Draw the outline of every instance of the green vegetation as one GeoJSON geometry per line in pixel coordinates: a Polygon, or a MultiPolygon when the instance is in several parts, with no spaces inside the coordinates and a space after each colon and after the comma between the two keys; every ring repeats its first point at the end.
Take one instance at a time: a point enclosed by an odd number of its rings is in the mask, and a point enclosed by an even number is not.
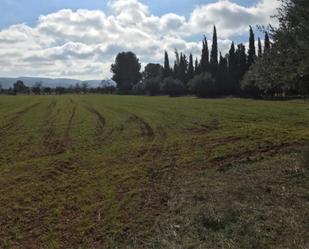
{"type": "Polygon", "coordinates": [[[265,95],[296,95],[294,94],[308,95],[309,91],[309,33],[309,1],[305,0],[281,0],[282,4],[277,16],[279,27],[275,28],[271,27],[270,32],[272,40],[272,45],[266,32],[265,41],[264,55],[260,56],[256,62],[246,74],[243,80],[243,87],[249,94],[254,95],[262,94],[265,95]]]}
{"type": "Polygon", "coordinates": [[[262,101],[238,99],[217,99],[205,100],[187,97],[180,98],[84,95],[76,96],[1,96],[0,104],[0,248],[211,248],[308,248],[309,188],[309,174],[302,152],[309,141],[309,103],[302,101],[262,101]]]}

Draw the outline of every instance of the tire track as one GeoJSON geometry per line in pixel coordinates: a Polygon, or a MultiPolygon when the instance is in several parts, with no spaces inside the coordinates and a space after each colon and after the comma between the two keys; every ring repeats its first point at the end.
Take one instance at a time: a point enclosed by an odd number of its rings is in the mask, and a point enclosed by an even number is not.
{"type": "Polygon", "coordinates": [[[68,121],[66,125],[65,124],[64,132],[63,136],[59,136],[56,131],[57,124],[56,123],[56,118],[59,114],[57,109],[56,114],[52,115],[53,112],[56,108],[56,104],[52,102],[48,108],[49,115],[47,117],[47,121],[45,125],[46,128],[44,132],[43,139],[42,143],[45,149],[46,150],[42,153],[44,154],[39,156],[42,157],[61,154],[65,152],[67,149],[69,145],[70,141],[70,133],[75,115],[76,113],[76,106],[73,107],[68,121]]]}
{"type": "Polygon", "coordinates": [[[210,164],[218,167],[218,170],[223,172],[227,171],[235,165],[243,163],[251,162],[255,162],[271,156],[278,155],[284,153],[290,153],[294,151],[298,151],[302,149],[307,143],[292,142],[290,143],[284,143],[276,145],[264,145],[259,147],[244,151],[238,152],[234,154],[225,155],[214,159],[210,160],[210,164]]]}
{"type": "Polygon", "coordinates": [[[136,123],[140,124],[141,129],[141,133],[140,135],[144,137],[151,138],[149,139],[154,139],[155,137],[155,132],[148,122],[147,122],[142,118],[138,116],[135,114],[131,114],[129,118],[127,119],[126,123],[136,123]]]}
{"type": "MultiPolygon", "coordinates": [[[[71,142],[70,133],[73,125],[73,121],[76,114],[77,109],[75,105],[74,105],[69,115],[69,118],[65,126],[63,136],[57,136],[56,131],[56,121],[55,117],[49,117],[51,118],[49,122],[44,141],[47,151],[47,152],[44,156],[60,155],[66,152],[71,142]]],[[[62,159],[54,158],[50,164],[51,168],[45,172],[41,177],[42,180],[50,180],[56,183],[63,176],[70,175],[74,171],[76,159],[71,158],[67,159],[62,159]]],[[[57,110],[55,116],[59,115],[57,110]]],[[[53,106],[54,109],[57,106],[53,106]]],[[[70,99],[71,104],[72,103],[70,99]]]]}
{"type": "MultiPolygon", "coordinates": [[[[55,129],[56,118],[52,115],[54,110],[55,110],[57,104],[55,100],[48,106],[47,111],[48,114],[46,118],[46,122],[44,126],[47,129],[44,129],[43,142],[42,142],[46,152],[43,153],[43,156],[47,156],[60,154],[62,151],[61,141],[57,137],[55,129]]],[[[58,115],[58,111],[57,114],[55,115],[58,115]]]]}
{"type": "Polygon", "coordinates": [[[51,167],[51,169],[44,171],[40,178],[44,181],[49,180],[54,182],[58,180],[59,178],[59,177],[71,174],[74,170],[75,168],[74,163],[76,163],[72,160],[66,160],[56,159],[52,161],[50,165],[51,167]]]}
{"type": "Polygon", "coordinates": [[[87,106],[89,107],[85,107],[88,111],[94,115],[95,115],[95,116],[97,120],[97,130],[102,131],[106,125],[106,121],[104,117],[103,118],[102,114],[97,111],[94,107],[91,107],[87,106]]]}
{"type": "Polygon", "coordinates": [[[7,124],[1,127],[0,128],[0,136],[2,139],[6,136],[10,134],[9,133],[11,130],[18,122],[17,122],[21,117],[22,116],[30,111],[36,107],[41,103],[39,102],[38,102],[31,105],[27,106],[19,111],[18,111],[15,113],[13,115],[9,120],[7,124]]]}
{"type": "Polygon", "coordinates": [[[70,132],[72,127],[74,116],[75,118],[76,112],[76,106],[74,106],[71,113],[67,126],[65,130],[63,142],[64,151],[66,150],[70,142],[70,132]]]}
{"type": "Polygon", "coordinates": [[[92,138],[91,142],[95,144],[97,146],[105,146],[113,143],[112,135],[116,133],[119,134],[123,131],[124,127],[121,130],[117,127],[107,127],[107,122],[105,117],[96,109],[92,106],[85,102],[84,107],[92,116],[93,114],[96,124],[94,134],[91,135],[96,137],[92,138]]]}

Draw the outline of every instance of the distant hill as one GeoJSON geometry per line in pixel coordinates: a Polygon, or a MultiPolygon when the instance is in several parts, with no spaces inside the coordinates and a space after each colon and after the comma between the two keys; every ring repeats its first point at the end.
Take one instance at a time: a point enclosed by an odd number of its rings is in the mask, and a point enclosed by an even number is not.
{"type": "Polygon", "coordinates": [[[58,87],[56,86],[68,87],[77,83],[82,84],[80,83],[86,82],[88,83],[90,87],[97,87],[101,85],[102,82],[105,85],[115,85],[115,82],[111,80],[87,80],[83,81],[74,79],[58,78],[53,79],[53,78],[32,77],[22,77],[14,78],[4,77],[0,77],[0,84],[3,86],[1,87],[6,89],[13,86],[14,83],[18,80],[24,81],[25,85],[32,87],[35,83],[41,82],[43,86],[48,87],[58,87]]]}

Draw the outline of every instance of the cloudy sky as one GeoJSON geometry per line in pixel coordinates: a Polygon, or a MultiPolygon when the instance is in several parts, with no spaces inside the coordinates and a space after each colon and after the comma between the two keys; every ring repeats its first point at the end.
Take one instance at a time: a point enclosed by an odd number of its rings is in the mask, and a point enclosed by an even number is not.
{"type": "Polygon", "coordinates": [[[19,76],[37,76],[60,77],[83,79],[101,79],[110,77],[110,65],[118,52],[131,50],[136,53],[143,64],[150,62],[162,62],[164,50],[168,51],[172,57],[174,49],[199,56],[201,48],[201,40],[204,34],[211,40],[213,25],[217,26],[220,50],[225,53],[230,45],[231,41],[246,43],[248,39],[248,25],[265,25],[276,22],[269,17],[274,15],[278,6],[277,0],[136,0],[53,0],[46,1],[32,0],[0,0],[0,76],[14,77],[19,76]]]}

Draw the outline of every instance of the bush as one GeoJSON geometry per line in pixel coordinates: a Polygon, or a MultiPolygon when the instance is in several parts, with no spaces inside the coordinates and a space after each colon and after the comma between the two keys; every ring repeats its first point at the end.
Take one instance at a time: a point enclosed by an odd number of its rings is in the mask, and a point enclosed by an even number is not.
{"type": "Polygon", "coordinates": [[[257,97],[261,95],[262,94],[261,90],[257,87],[256,82],[256,78],[255,80],[254,74],[252,70],[249,70],[244,76],[244,77],[241,83],[241,87],[245,95],[245,96],[250,97],[257,97]]]}
{"type": "Polygon", "coordinates": [[[160,92],[160,77],[155,77],[157,78],[150,78],[145,80],[144,83],[144,89],[147,95],[153,96],[159,94],[160,92]]]}
{"type": "Polygon", "coordinates": [[[144,82],[141,82],[137,83],[137,84],[133,86],[132,91],[133,94],[138,95],[144,95],[145,93],[145,86],[144,82]]]}
{"type": "Polygon", "coordinates": [[[185,94],[186,90],[183,82],[179,80],[175,79],[171,78],[173,77],[168,77],[167,79],[166,77],[161,85],[161,91],[166,94],[167,94],[172,97],[181,96],[185,94]]]}
{"type": "Polygon", "coordinates": [[[208,97],[213,97],[215,94],[215,82],[210,73],[204,73],[194,77],[192,80],[190,80],[188,84],[190,92],[197,95],[199,97],[203,97],[201,98],[208,97]]]}

